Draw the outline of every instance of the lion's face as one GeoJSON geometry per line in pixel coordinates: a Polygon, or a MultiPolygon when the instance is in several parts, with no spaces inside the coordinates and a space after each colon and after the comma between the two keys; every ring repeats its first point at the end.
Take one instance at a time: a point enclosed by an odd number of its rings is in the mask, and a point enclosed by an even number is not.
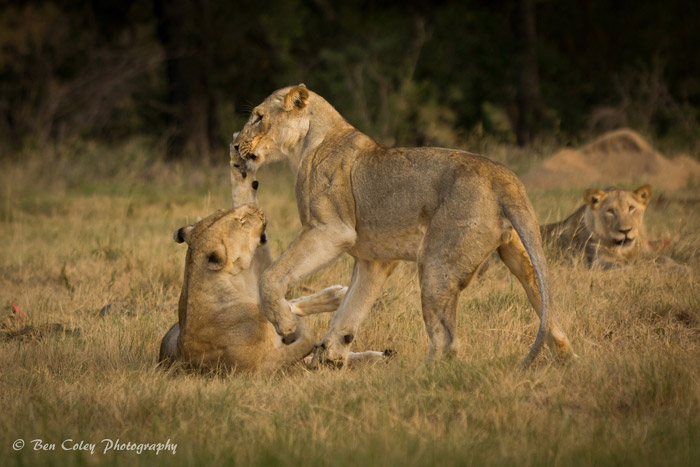
{"type": "Polygon", "coordinates": [[[213,275],[236,275],[245,270],[249,269],[256,249],[266,241],[264,233],[266,222],[263,214],[256,206],[247,205],[231,210],[225,211],[221,210],[196,223],[179,229],[175,234],[175,240],[179,243],[185,242],[188,246],[188,251],[185,270],[188,277],[196,276],[209,278],[213,275]]]}
{"type": "Polygon", "coordinates": [[[309,129],[310,121],[307,111],[307,105],[309,98],[309,92],[304,85],[284,88],[275,92],[259,105],[254,108],[248,121],[240,133],[234,147],[248,163],[249,168],[256,168],[265,163],[285,158],[293,155],[300,150],[301,144],[309,129]]]}
{"type": "Polygon", "coordinates": [[[584,199],[589,208],[592,215],[592,231],[604,244],[624,250],[634,247],[638,244],[643,227],[643,218],[646,207],[651,197],[652,189],[650,185],[644,185],[634,191],[630,191],[614,188],[603,191],[592,189],[585,190],[584,199]]]}
{"type": "Polygon", "coordinates": [[[234,133],[232,142],[230,144],[230,178],[232,186],[232,202],[234,208],[248,204],[257,204],[257,196],[258,182],[255,176],[255,171],[249,171],[246,162],[240,155],[239,151],[236,149],[238,133],[234,133]]]}

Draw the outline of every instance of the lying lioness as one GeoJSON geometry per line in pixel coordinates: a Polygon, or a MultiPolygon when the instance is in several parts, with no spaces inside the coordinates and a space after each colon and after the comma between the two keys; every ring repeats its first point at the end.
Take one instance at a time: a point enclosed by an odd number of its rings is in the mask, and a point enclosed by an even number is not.
{"type": "MultiPolygon", "coordinates": [[[[252,204],[232,210],[217,212],[197,223],[179,229],[175,235],[176,241],[188,243],[184,280],[179,302],[179,320],[168,332],[162,341],[159,360],[181,360],[193,366],[212,369],[221,367],[228,370],[274,370],[301,360],[313,350],[315,337],[303,320],[297,317],[298,339],[289,345],[283,345],[272,326],[258,310],[258,276],[251,264],[258,248],[264,243],[265,220],[261,211],[252,204]]],[[[345,287],[333,286],[313,295],[292,301],[296,315],[301,316],[309,314],[334,311],[345,293],[345,287]]]]}
{"type": "Polygon", "coordinates": [[[333,261],[346,251],[356,259],[349,290],[332,320],[330,329],[316,349],[316,359],[344,360],[361,323],[399,259],[418,262],[423,316],[430,341],[428,360],[457,352],[456,312],[460,293],[469,283],[482,262],[495,250],[524,287],[531,303],[541,319],[536,340],[523,363],[530,363],[545,341],[556,356],[565,357],[573,355],[572,347],[552,315],[549,280],[536,216],[520,180],[507,168],[484,157],[456,150],[439,148],[389,148],[365,135],[350,124],[322,97],[299,85],[278,90],[256,107],[235,143],[250,169],[275,160],[287,160],[296,175],[296,195],[302,230],[277,261],[262,274],[260,283],[261,311],[274,325],[277,332],[289,341],[299,333],[298,323],[285,296],[289,285],[333,261]]]}
{"type": "Polygon", "coordinates": [[[597,266],[607,268],[621,264],[647,253],[649,249],[645,233],[643,217],[652,193],[652,186],[644,185],[632,191],[612,186],[604,191],[596,189],[586,189],[583,195],[584,204],[563,221],[542,226],[541,231],[544,238],[554,242],[558,246],[563,249],[583,254],[589,266],[597,266]]]}

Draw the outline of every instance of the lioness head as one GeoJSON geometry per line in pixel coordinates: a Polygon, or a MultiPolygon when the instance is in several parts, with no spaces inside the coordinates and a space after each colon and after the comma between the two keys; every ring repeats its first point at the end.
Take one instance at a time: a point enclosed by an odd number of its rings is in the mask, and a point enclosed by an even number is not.
{"type": "Polygon", "coordinates": [[[319,96],[309,91],[303,83],[296,86],[288,87],[275,91],[259,105],[254,108],[248,121],[240,133],[234,146],[248,163],[248,168],[257,167],[267,162],[298,156],[311,125],[312,118],[323,118],[323,105],[331,106],[319,96]],[[314,107],[313,112],[310,107],[314,107]]]}
{"type": "Polygon", "coordinates": [[[235,132],[232,141],[230,144],[230,178],[232,186],[232,200],[234,208],[248,204],[257,204],[257,196],[258,182],[255,176],[255,171],[251,171],[247,168],[246,161],[241,157],[239,152],[236,148],[238,143],[237,140],[240,132],[235,132]]]}
{"type": "Polygon", "coordinates": [[[250,267],[256,248],[266,241],[264,231],[267,222],[262,212],[255,205],[247,205],[231,210],[220,210],[198,222],[178,229],[174,236],[176,242],[181,243],[185,242],[188,246],[188,250],[186,262],[186,275],[214,274],[229,273],[234,275],[250,267]]]}
{"type": "Polygon", "coordinates": [[[589,208],[590,215],[586,215],[586,222],[591,230],[603,244],[624,250],[637,246],[643,233],[643,216],[647,205],[651,197],[652,189],[651,185],[644,185],[633,191],[629,191],[614,187],[603,191],[595,189],[589,189],[584,192],[584,199],[589,208]]]}

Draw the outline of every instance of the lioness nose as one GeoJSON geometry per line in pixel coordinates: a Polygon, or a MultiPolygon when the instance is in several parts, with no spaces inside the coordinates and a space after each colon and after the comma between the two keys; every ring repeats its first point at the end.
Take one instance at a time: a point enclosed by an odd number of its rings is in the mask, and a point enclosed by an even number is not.
{"type": "Polygon", "coordinates": [[[625,234],[625,235],[629,233],[632,229],[630,228],[626,228],[628,229],[619,229],[619,232],[625,234]]]}
{"type": "Polygon", "coordinates": [[[289,345],[296,341],[296,335],[293,331],[292,333],[286,335],[282,337],[282,341],[285,345],[289,345]]]}

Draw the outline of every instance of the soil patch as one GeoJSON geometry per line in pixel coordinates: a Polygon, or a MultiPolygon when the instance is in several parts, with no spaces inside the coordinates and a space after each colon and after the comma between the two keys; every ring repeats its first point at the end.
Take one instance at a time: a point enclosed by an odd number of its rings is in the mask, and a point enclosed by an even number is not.
{"type": "Polygon", "coordinates": [[[700,163],[688,156],[680,156],[669,160],[653,148],[635,131],[628,129],[621,129],[606,134],[594,141],[578,149],[567,148],[558,152],[523,176],[522,179],[528,189],[570,188],[575,187],[584,188],[603,187],[634,182],[650,183],[654,188],[670,191],[677,190],[700,182],[700,163]]]}

